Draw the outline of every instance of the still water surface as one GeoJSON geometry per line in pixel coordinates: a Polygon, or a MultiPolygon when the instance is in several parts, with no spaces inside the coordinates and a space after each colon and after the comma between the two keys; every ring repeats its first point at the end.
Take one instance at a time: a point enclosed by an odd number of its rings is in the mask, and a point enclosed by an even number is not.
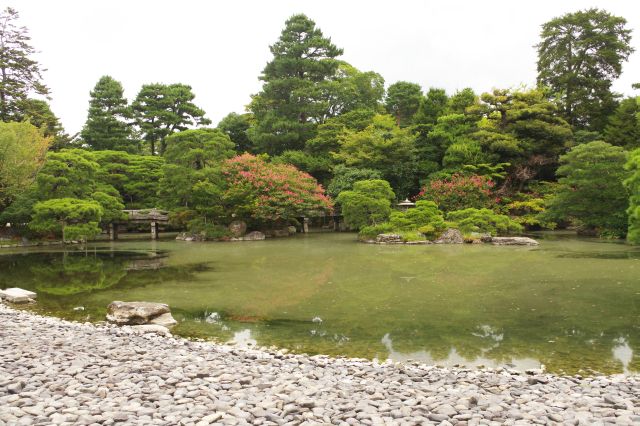
{"type": "Polygon", "coordinates": [[[179,324],[173,331],[180,335],[264,346],[272,345],[300,352],[399,360],[413,359],[440,365],[507,366],[518,369],[536,368],[543,363],[549,371],[560,373],[640,373],[640,250],[624,244],[548,234],[537,248],[487,246],[483,245],[380,246],[356,243],[353,234],[309,234],[287,239],[231,243],[191,243],[171,241],[121,241],[114,243],[95,243],[86,250],[8,251],[0,252],[0,288],[18,286],[39,292],[37,310],[72,319],[102,321],[108,304],[114,300],[163,302],[169,304],[179,324]]]}

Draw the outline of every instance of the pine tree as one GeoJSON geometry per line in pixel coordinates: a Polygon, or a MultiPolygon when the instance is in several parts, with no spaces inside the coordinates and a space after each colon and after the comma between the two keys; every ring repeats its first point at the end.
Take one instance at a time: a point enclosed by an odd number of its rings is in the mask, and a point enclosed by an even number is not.
{"type": "Polygon", "coordinates": [[[9,7],[0,13],[0,121],[19,121],[22,114],[21,107],[32,93],[45,96],[49,94],[49,90],[42,81],[42,70],[37,62],[30,57],[37,51],[30,45],[30,38],[27,28],[15,25],[19,15],[17,11],[9,7]]]}
{"type": "Polygon", "coordinates": [[[127,122],[131,117],[130,109],[127,101],[124,97],[124,92],[121,83],[109,76],[103,76],[90,93],[91,99],[86,123],[81,133],[82,140],[91,148],[95,150],[119,150],[133,153],[139,151],[138,143],[132,140],[131,125],[127,122]]]}
{"type": "Polygon", "coordinates": [[[211,120],[205,117],[205,111],[193,103],[194,95],[191,86],[177,83],[168,85],[160,84],[149,84],[143,86],[132,105],[136,124],[140,130],[145,141],[149,143],[149,148],[152,155],[163,154],[166,147],[164,140],[168,136],[177,131],[181,131],[193,126],[210,124],[211,120]]]}
{"type": "Polygon", "coordinates": [[[407,125],[411,124],[414,116],[418,110],[423,99],[422,89],[419,84],[402,81],[399,81],[388,87],[386,98],[386,108],[389,113],[395,116],[397,124],[402,127],[406,127],[407,125]]]}
{"type": "Polygon", "coordinates": [[[613,145],[621,146],[628,150],[632,150],[640,147],[640,98],[627,98],[620,103],[614,114],[610,116],[608,124],[604,131],[605,141],[613,145]]]}
{"type": "Polygon", "coordinates": [[[266,65],[260,78],[264,83],[262,91],[254,96],[249,108],[256,118],[256,126],[251,129],[251,138],[258,150],[277,155],[285,151],[302,149],[306,140],[314,136],[317,124],[322,123],[330,106],[326,95],[330,90],[330,84],[336,77],[340,61],[335,59],[344,52],[335,46],[309,18],[301,14],[288,19],[278,41],[270,47],[274,59],[266,65]]]}
{"type": "Polygon", "coordinates": [[[616,95],[610,91],[613,80],[619,77],[622,71],[622,64],[634,50],[631,46],[631,30],[625,28],[626,20],[599,9],[590,9],[568,14],[553,19],[542,26],[541,41],[538,45],[538,83],[549,88],[558,95],[562,105],[562,111],[567,121],[573,126],[584,129],[600,131],[606,123],[606,117],[614,110],[616,95]]]}

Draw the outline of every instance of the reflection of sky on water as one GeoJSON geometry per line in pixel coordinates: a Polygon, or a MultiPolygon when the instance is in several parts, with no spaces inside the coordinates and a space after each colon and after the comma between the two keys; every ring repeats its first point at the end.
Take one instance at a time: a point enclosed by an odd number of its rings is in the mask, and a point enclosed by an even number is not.
{"type": "Polygon", "coordinates": [[[105,308],[113,299],[161,301],[170,305],[180,323],[174,333],[183,336],[235,342],[239,345],[275,346],[301,352],[400,360],[416,359],[429,364],[504,366],[525,369],[543,363],[553,372],[570,374],[588,372],[637,374],[639,320],[637,313],[640,290],[637,272],[640,251],[618,244],[572,239],[546,242],[536,251],[481,246],[403,247],[376,247],[354,243],[353,235],[331,234],[245,245],[206,244],[192,245],[171,241],[102,243],[87,250],[49,250],[0,255],[0,288],[19,285],[39,293],[37,309],[81,321],[102,321],[105,308]]]}
{"type": "Polygon", "coordinates": [[[257,342],[251,335],[252,334],[250,329],[245,329],[240,331],[234,332],[234,337],[227,343],[233,343],[236,345],[241,347],[256,346],[257,342]]]}
{"type": "MultiPolygon", "coordinates": [[[[504,339],[504,332],[499,328],[486,324],[477,325],[471,335],[484,341],[484,347],[481,351],[481,355],[470,359],[459,353],[456,347],[451,347],[445,359],[439,353],[436,357],[427,349],[410,352],[403,352],[395,349],[393,339],[390,333],[385,334],[380,341],[387,351],[381,357],[372,359],[376,362],[381,362],[388,360],[395,362],[406,362],[415,361],[430,365],[439,365],[447,367],[452,367],[458,365],[470,368],[484,367],[493,368],[507,367],[521,372],[531,369],[541,369],[541,361],[534,358],[512,358],[507,360],[497,361],[490,358],[490,352],[500,346],[504,339]]],[[[633,351],[626,339],[621,337],[614,340],[615,345],[612,349],[612,358],[620,362],[624,374],[633,374],[629,367],[633,358],[633,351]]],[[[233,336],[225,342],[244,348],[258,347],[260,331],[252,328],[242,328],[232,332],[233,336]]],[[[323,338],[332,340],[339,346],[351,340],[345,336],[330,333],[323,329],[324,324],[318,316],[312,320],[313,328],[309,329],[309,335],[315,338],[323,338]]],[[[218,312],[205,312],[204,319],[198,318],[197,322],[205,322],[226,331],[236,327],[229,327],[218,312]]]]}
{"type": "Polygon", "coordinates": [[[474,336],[482,338],[489,338],[494,341],[498,342],[502,341],[504,337],[504,333],[501,333],[493,327],[489,325],[481,325],[477,327],[477,331],[470,334],[474,336]]]}
{"type": "MultiPolygon", "coordinates": [[[[456,347],[452,347],[446,359],[434,359],[429,351],[424,350],[408,353],[397,352],[393,347],[393,342],[390,334],[385,334],[380,342],[385,346],[388,351],[388,358],[393,361],[410,361],[408,360],[418,361],[430,365],[441,365],[450,367],[459,364],[468,367],[477,367],[481,366],[494,368],[506,366],[504,364],[481,356],[471,360],[465,358],[457,353],[456,347]]],[[[540,367],[540,361],[529,358],[523,358],[521,359],[512,359],[508,367],[521,371],[529,369],[536,369],[540,367]]],[[[497,336],[501,341],[502,335],[497,336]]]]}
{"type": "Polygon", "coordinates": [[[618,338],[616,341],[617,345],[612,348],[612,353],[614,358],[622,363],[623,367],[624,374],[629,374],[628,366],[631,361],[633,357],[633,351],[626,340],[627,339],[622,338],[618,338]]]}

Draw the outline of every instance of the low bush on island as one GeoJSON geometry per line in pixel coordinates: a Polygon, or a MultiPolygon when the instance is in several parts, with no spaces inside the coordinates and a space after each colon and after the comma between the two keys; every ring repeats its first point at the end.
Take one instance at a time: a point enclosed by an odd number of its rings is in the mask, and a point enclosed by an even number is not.
{"type": "MultiPolygon", "coordinates": [[[[352,191],[343,191],[336,200],[341,206],[346,223],[353,229],[359,231],[359,238],[363,240],[371,240],[382,234],[398,234],[404,242],[437,240],[446,229],[458,229],[467,239],[472,239],[474,234],[507,235],[522,233],[524,227],[509,217],[487,208],[469,208],[451,211],[445,214],[433,200],[418,200],[413,208],[402,211],[392,211],[391,202],[394,195],[388,183],[382,180],[369,180],[354,183],[352,191]]],[[[464,203],[465,194],[461,192],[457,197],[460,203],[464,203]]],[[[469,195],[477,199],[477,194],[469,195]]]]}

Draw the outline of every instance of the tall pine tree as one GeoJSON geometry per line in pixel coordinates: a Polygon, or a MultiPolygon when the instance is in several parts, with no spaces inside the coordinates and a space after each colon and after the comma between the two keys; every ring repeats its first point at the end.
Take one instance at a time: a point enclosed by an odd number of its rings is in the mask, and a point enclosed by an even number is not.
{"type": "Polygon", "coordinates": [[[258,150],[277,155],[287,150],[298,150],[303,148],[305,141],[314,136],[317,124],[323,122],[330,107],[327,93],[331,91],[331,81],[335,80],[340,61],[336,59],[344,50],[337,48],[307,16],[300,14],[288,19],[278,41],[270,47],[273,58],[266,66],[260,78],[264,83],[262,91],[254,97],[249,107],[255,116],[256,126],[251,129],[250,137],[258,150]]]}
{"type": "Polygon", "coordinates": [[[404,127],[412,123],[413,117],[419,109],[423,96],[421,87],[417,84],[403,81],[399,81],[388,87],[386,98],[386,110],[395,117],[398,125],[404,127]]]}
{"type": "Polygon", "coordinates": [[[15,25],[19,15],[17,11],[9,7],[0,13],[0,121],[20,121],[23,115],[22,107],[31,94],[48,95],[49,89],[44,85],[39,64],[30,57],[36,52],[30,44],[30,39],[27,28],[15,25]]]}
{"type": "Polygon", "coordinates": [[[185,130],[193,126],[210,124],[211,120],[205,117],[205,111],[193,103],[195,96],[190,86],[178,83],[169,85],[161,84],[148,84],[143,86],[132,105],[136,124],[143,135],[143,139],[149,143],[149,148],[152,155],[163,154],[166,146],[164,141],[166,137],[175,132],[185,130]]]}
{"type": "Polygon", "coordinates": [[[91,148],[95,150],[116,150],[134,153],[139,151],[139,143],[133,140],[131,126],[128,122],[131,118],[131,112],[127,101],[124,97],[124,92],[121,83],[109,76],[103,76],[90,93],[91,99],[86,123],[81,133],[82,140],[91,148]]]}
{"type": "Polygon", "coordinates": [[[604,132],[604,140],[612,145],[621,146],[628,150],[632,150],[636,148],[640,148],[640,97],[636,98],[630,97],[622,101],[614,113],[610,116],[608,124],[604,132]]]}
{"type": "Polygon", "coordinates": [[[599,9],[590,9],[568,14],[553,19],[542,26],[541,41],[538,45],[538,83],[549,88],[559,96],[565,118],[573,127],[591,130],[600,131],[606,123],[607,116],[612,112],[616,105],[616,95],[611,92],[612,81],[619,77],[622,71],[622,64],[634,50],[630,45],[631,30],[625,28],[626,20],[599,9]]]}

